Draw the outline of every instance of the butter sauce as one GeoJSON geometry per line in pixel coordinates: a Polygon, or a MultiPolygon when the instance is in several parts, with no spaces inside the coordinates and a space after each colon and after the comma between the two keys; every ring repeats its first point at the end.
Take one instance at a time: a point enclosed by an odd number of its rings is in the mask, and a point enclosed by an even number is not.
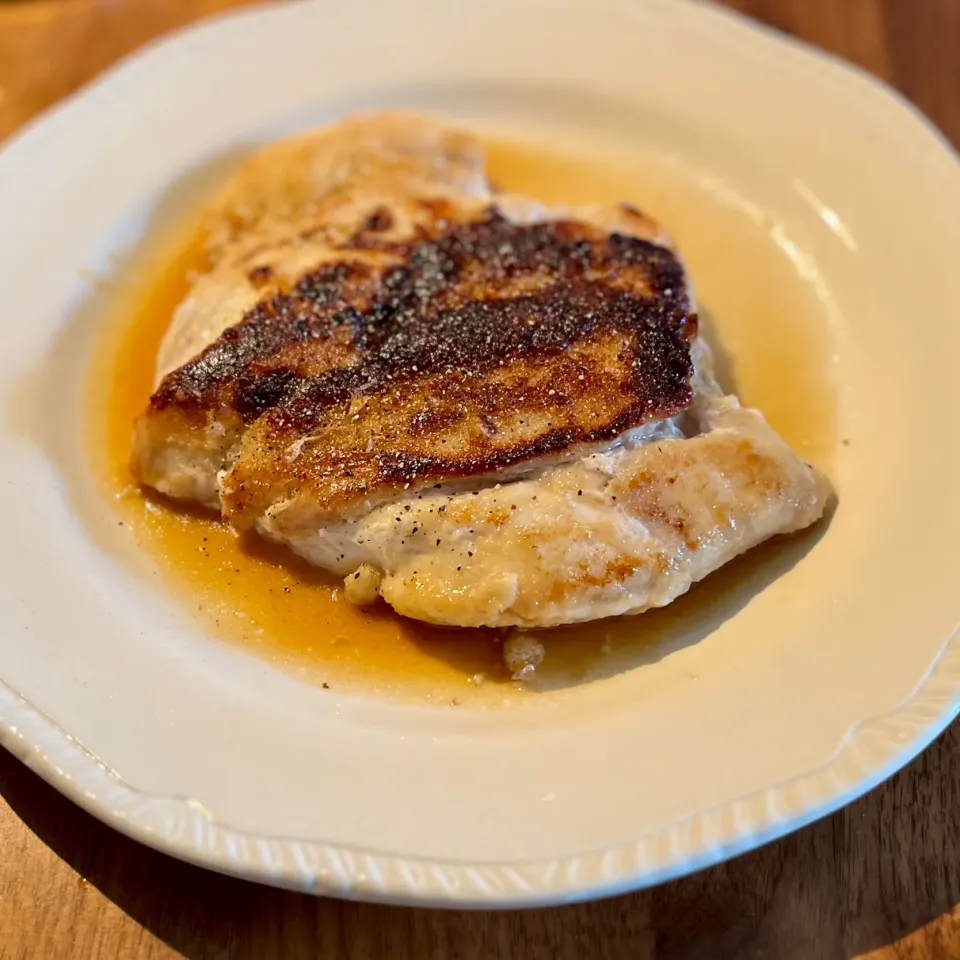
{"type": "MultiPolygon", "coordinates": [[[[87,442],[98,485],[177,595],[195,612],[203,628],[328,687],[414,698],[442,704],[502,704],[529,691],[511,682],[501,663],[499,639],[492,631],[439,629],[395,616],[383,603],[364,611],[344,601],[341,582],[279,547],[252,536],[240,537],[207,510],[176,504],[135,485],[128,468],[132,424],[151,394],[157,350],[173,311],[188,289],[191,273],[203,267],[199,240],[182,241],[139,266],[140,281],[131,284],[118,313],[103,323],[87,394],[87,442]]],[[[682,251],[694,280],[704,319],[702,328],[714,348],[721,377],[748,404],[759,407],[800,454],[828,471],[835,442],[835,386],[831,377],[831,341],[821,305],[791,262],[759,226],[729,204],[706,193],[679,174],[660,166],[641,171],[512,142],[490,141],[488,153],[491,180],[504,189],[559,204],[629,201],[667,225],[682,251]]],[[[741,592],[754,590],[785,565],[780,554],[799,547],[772,543],[731,564],[663,611],[540,633],[548,652],[534,689],[552,689],[613,674],[664,655],[671,649],[704,636],[741,592]]]]}

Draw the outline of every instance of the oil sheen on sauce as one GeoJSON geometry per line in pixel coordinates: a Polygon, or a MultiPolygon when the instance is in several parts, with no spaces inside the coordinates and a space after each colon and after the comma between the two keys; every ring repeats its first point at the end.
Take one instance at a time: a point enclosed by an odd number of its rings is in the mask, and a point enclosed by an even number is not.
{"type": "MultiPolygon", "coordinates": [[[[326,686],[441,703],[501,703],[524,694],[523,685],[511,683],[501,663],[497,636],[492,631],[439,629],[395,616],[383,603],[364,611],[343,600],[340,580],[297,559],[290,551],[253,537],[240,538],[208,511],[176,504],[137,486],[128,468],[133,421],[145,407],[151,393],[157,349],[177,304],[186,294],[191,274],[202,266],[198,241],[179,242],[150,256],[122,300],[122,309],[105,323],[96,349],[86,411],[88,443],[99,487],[116,505],[122,521],[206,630],[326,686]]],[[[829,471],[835,440],[835,392],[830,375],[831,346],[822,307],[789,260],[753,222],[721,200],[712,198],[687,179],[658,166],[640,170],[507,141],[488,142],[489,178],[503,189],[559,204],[629,201],[666,224],[681,249],[691,273],[721,378],[749,404],[758,407],[803,457],[829,471]]],[[[612,674],[663,655],[663,644],[674,645],[689,633],[704,633],[719,595],[738,588],[781,547],[773,544],[729,565],[665,610],[540,633],[548,652],[535,689],[555,689],[612,674]]]]}

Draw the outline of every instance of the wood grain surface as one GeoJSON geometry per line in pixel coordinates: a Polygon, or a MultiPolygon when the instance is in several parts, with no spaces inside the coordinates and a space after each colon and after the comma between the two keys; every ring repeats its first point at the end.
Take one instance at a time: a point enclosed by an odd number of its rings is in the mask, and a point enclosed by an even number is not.
{"type": "MultiPolygon", "coordinates": [[[[733,862],[652,890],[593,904],[518,913],[454,913],[347,904],[276,891],[202,871],[136,845],[71,805],[6,753],[0,752],[0,958],[224,957],[281,958],[559,958],[563,960],[602,958],[824,958],[864,956],[876,960],[960,959],[960,725],[956,725],[900,774],[842,812],[733,862]]],[[[168,29],[248,0],[0,0],[0,138],[134,48],[168,29]]],[[[730,0],[729,5],[855,61],[899,88],[960,144],[960,0],[730,0]]]]}

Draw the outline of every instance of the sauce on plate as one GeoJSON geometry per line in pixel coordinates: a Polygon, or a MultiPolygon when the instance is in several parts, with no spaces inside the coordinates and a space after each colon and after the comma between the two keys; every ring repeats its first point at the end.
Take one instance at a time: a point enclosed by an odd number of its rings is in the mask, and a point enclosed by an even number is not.
{"type": "MultiPolygon", "coordinates": [[[[96,349],[85,414],[89,450],[99,487],[114,503],[136,540],[208,630],[330,687],[412,696],[440,703],[499,702],[524,695],[523,685],[509,683],[494,631],[439,629],[398,617],[382,603],[363,611],[344,601],[341,581],[256,536],[240,537],[207,510],[174,503],[136,485],[128,468],[133,421],[145,407],[152,391],[157,350],[177,303],[186,295],[191,273],[203,267],[199,241],[181,241],[140,266],[141,277],[129,287],[117,316],[105,323],[96,349]]],[[[748,403],[759,408],[802,456],[828,470],[835,441],[835,392],[830,374],[830,344],[822,307],[788,258],[753,221],[664,166],[640,170],[507,141],[491,140],[488,145],[490,179],[501,188],[559,204],[630,201],[668,225],[686,258],[704,314],[704,330],[716,352],[720,377],[748,403]]],[[[780,546],[770,545],[729,566],[662,611],[539,633],[548,650],[535,689],[552,689],[613,673],[663,655],[664,649],[707,631],[723,594],[757,580],[756,572],[780,546]]]]}

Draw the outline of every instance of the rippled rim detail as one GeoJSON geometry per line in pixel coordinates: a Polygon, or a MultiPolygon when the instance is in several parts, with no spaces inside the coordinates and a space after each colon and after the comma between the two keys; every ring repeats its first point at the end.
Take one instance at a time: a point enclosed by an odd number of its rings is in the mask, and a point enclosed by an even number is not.
{"type": "MultiPolygon", "coordinates": [[[[832,758],[822,766],[784,782],[679,821],[627,843],[554,860],[501,863],[468,863],[423,859],[322,842],[247,834],[215,821],[196,799],[144,794],[131,787],[65,731],[0,681],[0,743],[68,798],[110,826],[156,849],[214,870],[304,892],[380,902],[457,907],[515,907],[571,902],[653,885],[739,855],[830,813],[876,786],[924,748],[955,718],[960,707],[960,628],[944,643],[941,653],[910,696],[894,710],[855,725],[844,735],[832,758]]],[[[913,125],[920,157],[960,201],[960,166],[945,139],[916,109],[861,70],[731,12],[692,0],[607,0],[612,12],[683,20],[686,28],[709,31],[714,42],[735,43],[739,51],[778,69],[800,70],[835,97],[840,93],[885,124],[913,125]]],[[[288,16],[306,3],[302,0],[276,7],[245,10],[222,15],[149,44],[10,138],[3,150],[15,149],[42,127],[54,125],[75,105],[122,78],[132,64],[164,58],[184,34],[214,31],[222,19],[288,16]]]]}
{"type": "Polygon", "coordinates": [[[0,743],[60,792],[111,827],[160,851],[217,871],[307,893],[385,903],[458,907],[529,906],[574,902],[654,885],[739,855],[825,816],[876,786],[930,743],[960,712],[960,634],[958,630],[912,696],[893,711],[865,721],[848,731],[832,758],[818,768],[769,788],[702,812],[627,843],[558,859],[504,863],[470,863],[419,858],[313,841],[248,834],[215,821],[198,801],[189,797],[149,795],[134,789],[54,722],[4,684],[0,684],[0,743]]]}

